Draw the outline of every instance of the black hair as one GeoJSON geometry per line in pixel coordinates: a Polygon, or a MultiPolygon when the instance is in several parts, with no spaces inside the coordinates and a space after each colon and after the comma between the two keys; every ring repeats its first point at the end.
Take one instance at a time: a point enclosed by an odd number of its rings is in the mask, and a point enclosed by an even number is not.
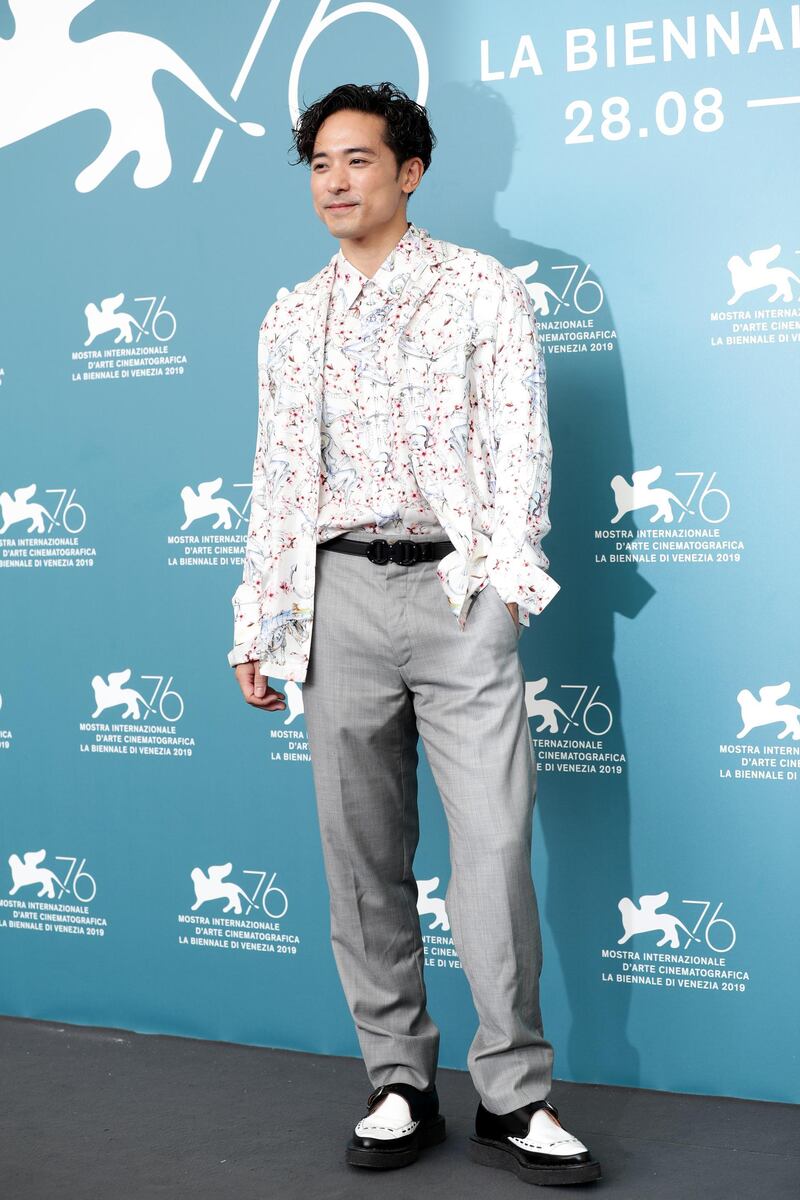
{"type": "Polygon", "coordinates": [[[324,120],[336,111],[351,110],[376,114],[385,118],[384,142],[394,154],[398,173],[403,162],[412,157],[419,157],[423,163],[423,173],[428,169],[436,139],[430,125],[427,110],[389,82],[382,82],[375,85],[342,84],[310,105],[301,113],[293,130],[293,142],[298,154],[297,162],[310,162],[317,134],[324,120]]]}

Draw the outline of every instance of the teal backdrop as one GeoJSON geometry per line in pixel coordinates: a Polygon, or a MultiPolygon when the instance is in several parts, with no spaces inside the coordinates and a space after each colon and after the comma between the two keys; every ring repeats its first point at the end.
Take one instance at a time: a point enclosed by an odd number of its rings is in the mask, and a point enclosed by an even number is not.
{"type": "MultiPolygon", "coordinates": [[[[360,1051],[335,968],[300,686],[284,713],[262,714],[244,704],[227,659],[247,521],[257,410],[256,343],[259,324],[278,292],[312,276],[338,248],[312,209],[307,166],[292,164],[291,127],[298,110],[338,84],[390,80],[427,106],[439,144],[407,215],[436,236],[490,253],[522,276],[534,300],[547,363],[554,460],[550,571],[563,590],[521,638],[530,728],[539,766],[532,859],[544,933],[543,1013],[559,1079],[798,1102],[798,861],[800,733],[796,531],[798,507],[800,4],[638,4],[552,3],[398,0],[393,4],[278,3],[118,0],[40,5],[0,0],[0,195],[2,199],[0,362],[0,553],[3,637],[0,670],[0,1012],[20,1016],[356,1056],[360,1051]]],[[[447,825],[421,746],[421,839],[416,861],[431,1013],[442,1029],[441,1065],[463,1069],[477,1020],[442,901],[449,877],[447,825]]]]}

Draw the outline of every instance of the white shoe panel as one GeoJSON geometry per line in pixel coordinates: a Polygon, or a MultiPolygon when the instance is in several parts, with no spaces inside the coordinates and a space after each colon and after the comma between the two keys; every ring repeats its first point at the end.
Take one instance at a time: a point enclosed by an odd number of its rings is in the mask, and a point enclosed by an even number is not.
{"type": "Polygon", "coordinates": [[[411,1119],[410,1108],[405,1098],[396,1093],[390,1092],[384,1095],[369,1115],[360,1120],[355,1128],[356,1135],[385,1139],[401,1137],[413,1132],[419,1122],[411,1119]]]}
{"type": "Polygon", "coordinates": [[[588,1149],[578,1138],[567,1133],[559,1123],[544,1109],[538,1109],[532,1115],[528,1132],[524,1138],[509,1136],[510,1141],[526,1150],[555,1155],[566,1156],[583,1152],[588,1149]]]}

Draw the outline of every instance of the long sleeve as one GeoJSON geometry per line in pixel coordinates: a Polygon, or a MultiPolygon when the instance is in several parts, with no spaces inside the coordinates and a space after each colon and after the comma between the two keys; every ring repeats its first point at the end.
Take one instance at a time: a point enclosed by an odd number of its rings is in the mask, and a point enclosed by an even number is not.
{"type": "Polygon", "coordinates": [[[494,500],[494,524],[487,566],[488,578],[504,601],[518,603],[520,623],[530,625],[530,613],[539,614],[561,588],[547,573],[549,561],[540,544],[551,527],[548,515],[551,481],[552,447],[548,428],[546,370],[532,302],[522,281],[511,271],[504,268],[498,313],[494,371],[491,390],[491,418],[496,480],[494,500]]]}
{"type": "Polygon", "coordinates": [[[242,580],[232,598],[234,613],[234,646],[227,656],[231,667],[246,661],[259,659],[256,646],[260,625],[261,593],[265,563],[269,549],[270,524],[267,491],[267,460],[270,448],[275,397],[274,386],[269,369],[271,347],[270,320],[272,312],[270,307],[259,329],[257,356],[258,398],[258,425],[252,476],[252,492],[242,580]]]}

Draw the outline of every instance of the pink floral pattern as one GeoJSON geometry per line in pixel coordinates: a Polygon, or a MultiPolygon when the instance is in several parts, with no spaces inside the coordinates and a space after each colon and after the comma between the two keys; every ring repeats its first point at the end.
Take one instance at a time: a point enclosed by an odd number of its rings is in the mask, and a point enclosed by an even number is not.
{"type": "MultiPolygon", "coordinates": [[[[546,370],[531,299],[519,277],[490,255],[431,237],[427,230],[411,225],[395,249],[407,269],[394,302],[374,325],[360,356],[366,373],[385,384],[393,418],[393,444],[398,444],[397,423],[402,425],[409,463],[420,492],[454,547],[436,566],[453,615],[463,629],[476,594],[490,582],[505,602],[517,602],[522,625],[544,609],[559,589],[540,544],[548,530],[552,451],[547,421],[546,370]]],[[[230,665],[258,659],[262,675],[301,682],[306,678],[313,626],[317,543],[339,530],[320,522],[321,481],[325,478],[322,432],[331,394],[325,383],[326,343],[330,352],[329,316],[340,250],[318,273],[272,303],[258,333],[259,411],[250,513],[242,582],[234,594],[234,646],[227,656],[230,665]]]]}

